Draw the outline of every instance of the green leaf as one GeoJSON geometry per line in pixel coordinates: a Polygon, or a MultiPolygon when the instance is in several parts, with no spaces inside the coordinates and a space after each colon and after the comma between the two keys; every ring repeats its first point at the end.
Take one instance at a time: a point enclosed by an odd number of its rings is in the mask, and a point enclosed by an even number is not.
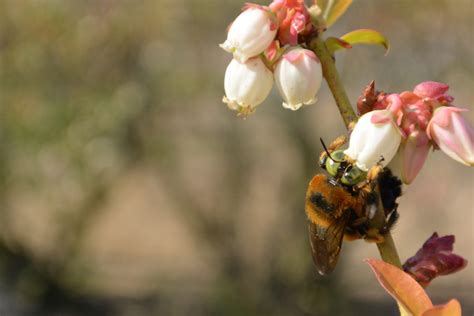
{"type": "Polygon", "coordinates": [[[422,315],[423,312],[433,307],[432,302],[422,287],[409,275],[400,269],[381,260],[371,259],[366,260],[372,269],[377,279],[384,289],[407,311],[413,315],[422,315]]]}
{"type": "Polygon", "coordinates": [[[389,48],[389,43],[385,36],[379,32],[374,30],[368,29],[359,29],[348,33],[342,36],[341,39],[346,42],[352,45],[358,44],[362,44],[381,45],[385,48],[387,55],[389,48]]]}
{"type": "Polygon", "coordinates": [[[431,308],[426,311],[421,315],[423,316],[461,316],[462,314],[460,303],[455,299],[451,299],[447,304],[443,305],[438,305],[431,308]]]}
{"type": "Polygon", "coordinates": [[[325,43],[328,50],[331,55],[333,55],[334,52],[340,49],[348,49],[352,48],[352,45],[349,43],[339,38],[334,37],[330,37],[326,39],[325,43]]]}
{"type": "Polygon", "coordinates": [[[337,21],[345,12],[352,3],[352,0],[326,0],[322,1],[318,1],[318,4],[322,10],[324,19],[326,20],[327,27],[329,27],[337,21]]]}

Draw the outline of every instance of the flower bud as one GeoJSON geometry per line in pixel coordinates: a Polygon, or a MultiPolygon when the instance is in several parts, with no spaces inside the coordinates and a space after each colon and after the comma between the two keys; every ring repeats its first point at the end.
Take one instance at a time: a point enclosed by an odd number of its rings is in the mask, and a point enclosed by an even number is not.
{"type": "Polygon", "coordinates": [[[442,275],[446,275],[454,273],[464,268],[467,264],[467,260],[460,256],[453,253],[453,245],[455,241],[454,235],[450,235],[439,237],[436,231],[423,245],[414,256],[409,258],[403,265],[403,270],[408,273],[423,286],[425,287],[435,278],[442,275]]]}
{"type": "Polygon", "coordinates": [[[450,103],[455,99],[451,96],[445,93],[449,90],[449,86],[443,83],[435,82],[431,81],[427,81],[419,84],[414,88],[413,93],[419,97],[429,102],[437,101],[443,103],[450,103]]]}
{"type": "Polygon", "coordinates": [[[265,100],[271,90],[273,83],[273,77],[271,71],[268,70],[260,58],[253,58],[244,63],[242,63],[235,59],[233,59],[226,69],[224,82],[225,94],[223,102],[227,104],[230,109],[239,111],[240,113],[247,114],[253,112],[254,108],[265,100]]]}
{"type": "Polygon", "coordinates": [[[319,61],[315,54],[309,50],[300,48],[296,48],[283,55],[276,67],[275,72],[275,80],[279,91],[284,100],[283,107],[293,110],[297,110],[303,105],[315,103],[317,99],[316,95],[321,85],[322,79],[322,69],[319,61]]]}
{"type": "Polygon", "coordinates": [[[349,148],[344,153],[352,159],[356,161],[356,164],[361,170],[366,171],[376,164],[381,162],[383,166],[387,165],[392,159],[396,153],[400,144],[402,137],[400,132],[394,121],[394,114],[388,110],[377,110],[366,113],[360,118],[351,134],[349,148]]]}
{"type": "Polygon", "coordinates": [[[436,143],[443,152],[455,160],[469,166],[474,166],[474,130],[462,116],[461,112],[468,110],[450,106],[444,106],[437,109],[429,123],[427,129],[428,136],[436,143]]]}
{"type": "Polygon", "coordinates": [[[236,18],[229,29],[226,41],[220,45],[223,49],[234,54],[234,58],[244,62],[250,58],[258,55],[261,53],[271,44],[275,37],[277,32],[277,25],[271,20],[270,13],[257,6],[250,6],[236,18]]]}
{"type": "Polygon", "coordinates": [[[421,170],[426,160],[430,150],[431,144],[428,137],[424,131],[420,131],[416,130],[408,135],[404,141],[401,147],[402,165],[402,179],[405,184],[410,184],[415,178],[421,170]]]}

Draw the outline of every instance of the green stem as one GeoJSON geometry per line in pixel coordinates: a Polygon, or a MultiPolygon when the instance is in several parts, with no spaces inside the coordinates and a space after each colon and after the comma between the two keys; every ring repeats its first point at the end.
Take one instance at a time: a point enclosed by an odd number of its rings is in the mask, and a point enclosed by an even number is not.
{"type": "Polygon", "coordinates": [[[323,75],[329,86],[345,124],[348,128],[357,121],[357,117],[353,110],[352,106],[343,86],[335,65],[333,58],[329,52],[324,42],[320,37],[316,37],[311,41],[310,46],[318,57],[322,65],[323,75]]]}
{"type": "MultiPolygon", "coordinates": [[[[336,68],[333,57],[329,52],[323,40],[319,37],[316,37],[311,41],[310,46],[318,57],[321,63],[323,71],[323,75],[333,95],[339,110],[346,126],[349,130],[352,129],[353,125],[357,121],[357,117],[348,98],[336,68]]],[[[400,268],[401,264],[393,239],[389,231],[387,232],[383,242],[377,244],[378,249],[381,257],[384,261],[400,268]]],[[[383,207],[379,204],[379,216],[383,216],[383,207]]]]}
{"type": "Polygon", "coordinates": [[[392,236],[389,231],[384,236],[384,242],[376,244],[378,248],[381,258],[386,262],[398,267],[398,268],[402,268],[402,265],[395,246],[392,236]]]}

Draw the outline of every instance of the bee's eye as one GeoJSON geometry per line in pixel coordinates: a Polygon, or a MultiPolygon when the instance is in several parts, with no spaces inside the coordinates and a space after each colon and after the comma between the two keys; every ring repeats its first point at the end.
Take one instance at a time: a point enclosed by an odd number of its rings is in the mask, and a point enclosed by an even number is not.
{"type": "Polygon", "coordinates": [[[346,185],[354,185],[362,181],[366,178],[367,174],[367,172],[363,171],[357,167],[355,166],[345,171],[341,179],[341,182],[346,185]]]}
{"type": "Polygon", "coordinates": [[[344,155],[343,150],[338,150],[331,153],[331,155],[332,159],[328,157],[327,156],[326,163],[326,169],[331,176],[335,176],[338,174],[338,170],[340,167],[340,162],[344,160],[344,155]]]}
{"type": "Polygon", "coordinates": [[[329,158],[325,155],[321,157],[320,156],[319,162],[319,166],[322,168],[326,168],[326,163],[328,159],[329,158]]]}

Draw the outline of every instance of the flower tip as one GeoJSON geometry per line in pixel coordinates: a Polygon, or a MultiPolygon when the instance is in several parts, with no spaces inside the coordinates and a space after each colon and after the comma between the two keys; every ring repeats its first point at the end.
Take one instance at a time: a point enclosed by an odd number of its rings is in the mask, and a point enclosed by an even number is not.
{"type": "Polygon", "coordinates": [[[295,111],[299,109],[305,105],[311,105],[316,103],[318,99],[317,98],[316,96],[306,101],[299,103],[295,104],[284,102],[283,101],[282,105],[284,108],[289,109],[295,111]]]}
{"type": "Polygon", "coordinates": [[[401,179],[403,183],[404,184],[409,185],[413,182],[414,178],[413,177],[411,178],[404,175],[402,175],[401,179]]]}
{"type": "Polygon", "coordinates": [[[236,100],[231,100],[229,99],[225,96],[223,96],[222,101],[223,103],[227,104],[228,108],[232,110],[237,110],[239,106],[238,106],[237,102],[234,101],[236,100]]]}
{"type": "Polygon", "coordinates": [[[301,108],[303,104],[303,103],[296,104],[292,104],[284,102],[283,101],[282,105],[285,109],[289,109],[290,110],[295,111],[301,108]]]}
{"type": "Polygon", "coordinates": [[[228,40],[226,40],[226,41],[220,44],[219,43],[219,48],[220,47],[225,51],[230,53],[234,53],[235,51],[235,47],[232,47],[234,46],[230,44],[228,40]]]}

